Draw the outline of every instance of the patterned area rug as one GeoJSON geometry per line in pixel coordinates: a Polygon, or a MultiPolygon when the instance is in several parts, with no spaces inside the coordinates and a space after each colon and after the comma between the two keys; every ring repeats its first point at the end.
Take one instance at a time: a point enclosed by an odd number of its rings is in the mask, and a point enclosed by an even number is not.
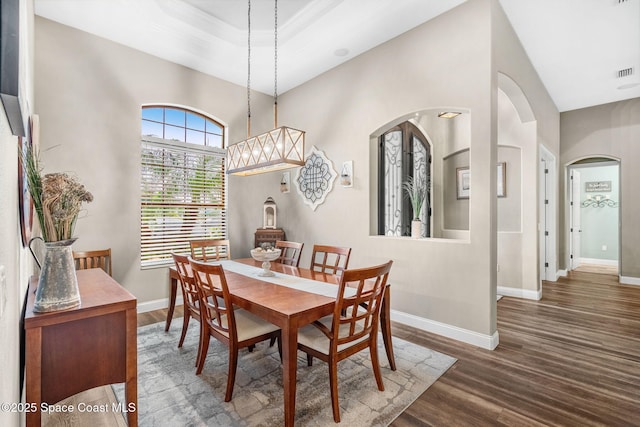
{"type": "MultiPolygon", "coordinates": [[[[274,426],[283,424],[283,395],[281,366],[276,346],[270,348],[267,342],[259,343],[251,354],[245,348],[240,352],[233,398],[228,404],[224,402],[228,361],[226,347],[212,338],[202,375],[195,375],[195,362],[198,338],[197,324],[191,324],[183,348],[176,348],[181,330],[174,326],[165,334],[163,322],[138,328],[138,393],[139,425],[144,426],[274,426]]],[[[369,352],[365,350],[339,363],[339,396],[341,411],[341,424],[347,426],[386,426],[391,422],[445,372],[457,360],[451,357],[394,337],[393,341],[396,358],[397,371],[390,371],[382,343],[379,348],[385,392],[378,391],[371,366],[369,352]]],[[[322,426],[333,425],[327,364],[315,359],[312,367],[307,367],[305,353],[299,352],[297,380],[296,426],[322,426]]],[[[121,384],[113,386],[118,400],[124,400],[124,388],[121,384]]],[[[181,325],[181,319],[174,319],[174,325],[181,325]]]]}

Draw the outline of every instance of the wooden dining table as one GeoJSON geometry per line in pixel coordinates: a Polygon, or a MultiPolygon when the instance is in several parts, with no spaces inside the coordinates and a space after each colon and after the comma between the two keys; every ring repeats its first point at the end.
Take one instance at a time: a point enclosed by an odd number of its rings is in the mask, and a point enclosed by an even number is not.
{"type": "MultiPolygon", "coordinates": [[[[295,417],[295,404],[296,390],[298,329],[316,320],[333,313],[336,301],[334,297],[325,296],[261,280],[257,275],[251,276],[225,271],[226,280],[234,304],[280,327],[282,339],[281,343],[283,375],[285,426],[293,426],[295,417]]],[[[340,276],[271,262],[271,270],[278,274],[283,274],[338,285],[340,276]]],[[[392,370],[396,369],[391,337],[389,312],[390,298],[389,286],[386,286],[381,315],[381,328],[387,356],[392,370]]],[[[174,311],[178,277],[175,267],[170,267],[170,304],[166,322],[165,330],[169,329],[174,311]]],[[[233,260],[236,262],[260,268],[262,263],[250,258],[233,260]]]]}

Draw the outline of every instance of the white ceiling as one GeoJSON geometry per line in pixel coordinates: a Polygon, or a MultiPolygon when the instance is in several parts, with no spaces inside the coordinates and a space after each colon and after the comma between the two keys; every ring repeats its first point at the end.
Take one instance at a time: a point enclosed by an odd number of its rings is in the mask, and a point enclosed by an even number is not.
{"type": "MultiPolygon", "coordinates": [[[[539,75],[561,112],[640,96],[640,0],[499,0],[539,75]],[[618,79],[617,71],[632,67],[633,74],[618,79]]],[[[247,1],[238,0],[35,0],[36,14],[243,86],[247,85],[247,1]]],[[[460,4],[466,0],[278,0],[278,93],[283,93],[344,62],[460,4]]],[[[251,29],[251,88],[273,95],[274,87],[274,0],[252,0],[251,29]]]]}

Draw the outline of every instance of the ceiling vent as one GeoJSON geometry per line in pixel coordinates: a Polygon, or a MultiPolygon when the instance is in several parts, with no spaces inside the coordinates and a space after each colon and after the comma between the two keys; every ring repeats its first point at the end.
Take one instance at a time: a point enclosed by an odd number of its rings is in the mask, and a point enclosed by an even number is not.
{"type": "Polygon", "coordinates": [[[632,74],[633,76],[633,68],[631,67],[623,69],[619,70],[618,69],[617,76],[618,78],[622,78],[631,76],[632,74]]]}

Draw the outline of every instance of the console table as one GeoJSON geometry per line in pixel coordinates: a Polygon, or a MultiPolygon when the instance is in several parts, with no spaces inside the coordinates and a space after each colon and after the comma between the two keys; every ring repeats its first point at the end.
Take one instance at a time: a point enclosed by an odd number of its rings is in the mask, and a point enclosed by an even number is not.
{"type": "Polygon", "coordinates": [[[255,233],[255,238],[254,247],[258,247],[264,243],[269,243],[273,246],[275,246],[275,242],[279,240],[286,240],[284,230],[280,228],[258,228],[255,233]]]}
{"type": "Polygon", "coordinates": [[[125,382],[125,400],[120,407],[126,413],[129,427],[137,427],[137,329],[136,298],[101,269],[77,270],[77,276],[81,299],[81,306],[72,309],[43,313],[33,313],[33,307],[38,278],[33,276],[30,282],[24,324],[26,339],[26,402],[38,410],[26,414],[26,427],[41,426],[41,404],[46,403],[51,405],[77,393],[99,386],[125,382]]]}

